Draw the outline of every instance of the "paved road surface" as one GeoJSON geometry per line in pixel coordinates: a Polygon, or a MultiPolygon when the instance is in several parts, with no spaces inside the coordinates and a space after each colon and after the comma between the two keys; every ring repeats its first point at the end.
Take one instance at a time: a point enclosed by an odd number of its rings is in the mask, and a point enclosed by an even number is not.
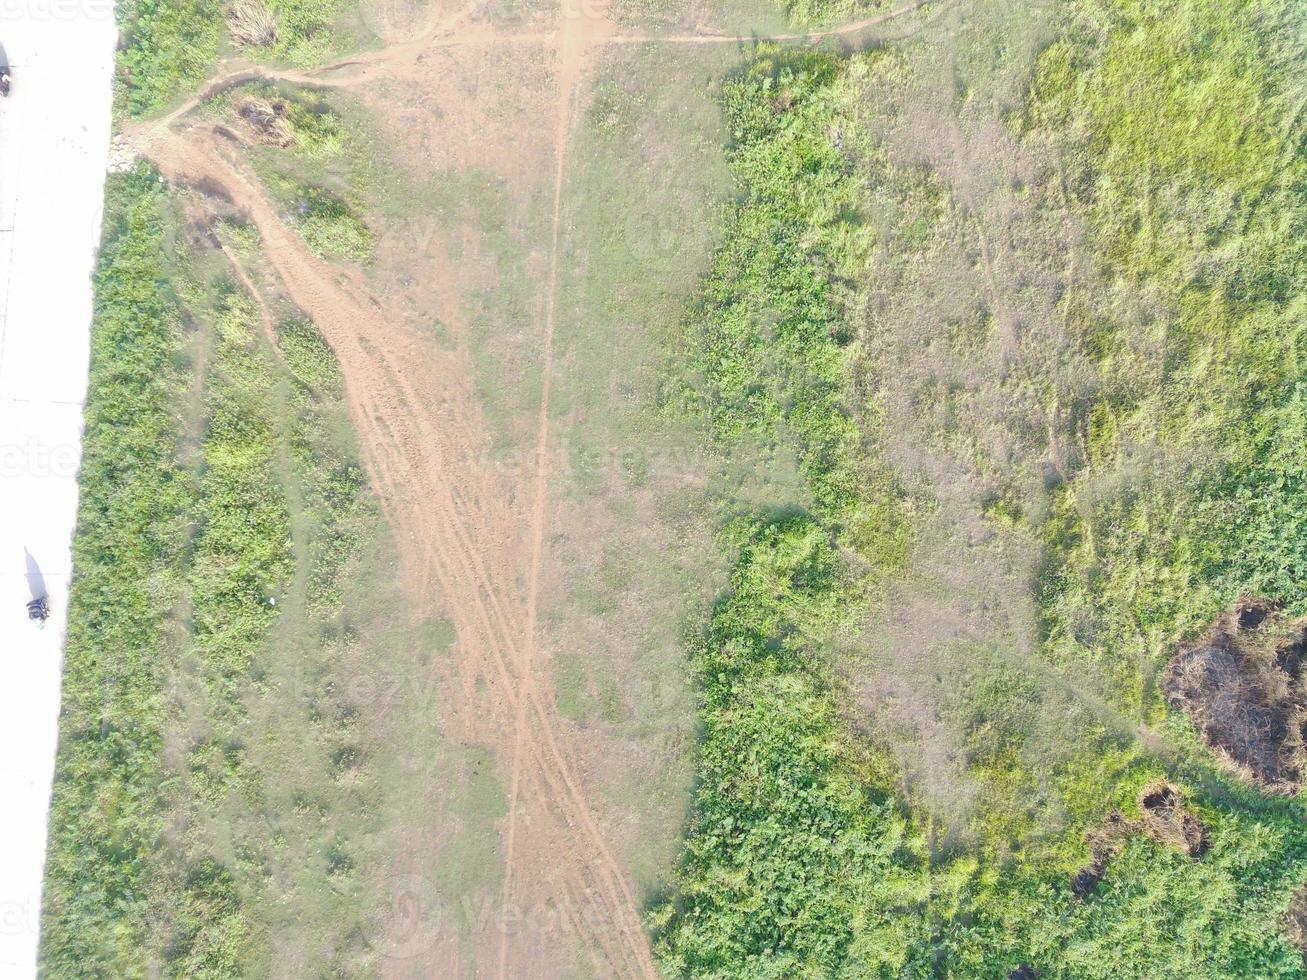
{"type": "Polygon", "coordinates": [[[107,0],[0,0],[0,43],[14,71],[11,96],[0,100],[0,978],[34,976],[46,822],[57,730],[61,654],[70,566],[69,545],[75,517],[82,403],[85,395],[91,301],[90,272],[98,239],[109,136],[112,62],[116,34],[107,0]],[[34,590],[48,589],[53,614],[42,632],[26,621],[24,606],[34,590]]]}

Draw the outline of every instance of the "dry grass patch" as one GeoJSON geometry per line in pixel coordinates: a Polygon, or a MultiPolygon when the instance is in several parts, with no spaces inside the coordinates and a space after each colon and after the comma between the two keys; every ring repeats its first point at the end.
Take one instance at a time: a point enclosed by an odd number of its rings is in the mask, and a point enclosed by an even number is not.
{"type": "Polygon", "coordinates": [[[1185,712],[1211,750],[1238,777],[1269,791],[1292,795],[1299,791],[1307,764],[1302,731],[1307,720],[1307,702],[1300,676],[1307,639],[1307,620],[1285,622],[1272,604],[1257,600],[1244,600],[1220,616],[1201,638],[1181,646],[1168,665],[1163,682],[1168,704],[1185,712]]]}
{"type": "Polygon", "coordinates": [[[231,37],[239,45],[252,47],[272,47],[278,39],[276,18],[262,0],[232,0],[227,9],[226,18],[231,37]]]}
{"type": "Polygon", "coordinates": [[[269,102],[254,98],[244,100],[238,111],[241,117],[249,126],[258,142],[281,148],[286,148],[293,144],[295,138],[293,129],[286,117],[287,109],[286,104],[280,100],[269,102]]]}

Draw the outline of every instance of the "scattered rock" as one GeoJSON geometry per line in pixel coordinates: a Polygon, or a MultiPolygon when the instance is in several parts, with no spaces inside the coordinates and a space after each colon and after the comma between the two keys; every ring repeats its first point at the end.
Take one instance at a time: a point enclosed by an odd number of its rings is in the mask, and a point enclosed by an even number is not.
{"type": "Polygon", "coordinates": [[[1274,604],[1248,598],[1220,616],[1201,638],[1181,646],[1168,664],[1162,684],[1169,704],[1187,714],[1206,743],[1230,770],[1245,780],[1273,792],[1292,794],[1298,793],[1307,768],[1307,754],[1304,750],[1304,728],[1307,724],[1307,699],[1300,676],[1307,645],[1307,620],[1285,622],[1274,604]]]}
{"type": "Polygon", "coordinates": [[[111,139],[108,157],[108,171],[111,173],[126,172],[134,169],[140,158],[140,153],[127,138],[121,135],[116,135],[111,139]]]}

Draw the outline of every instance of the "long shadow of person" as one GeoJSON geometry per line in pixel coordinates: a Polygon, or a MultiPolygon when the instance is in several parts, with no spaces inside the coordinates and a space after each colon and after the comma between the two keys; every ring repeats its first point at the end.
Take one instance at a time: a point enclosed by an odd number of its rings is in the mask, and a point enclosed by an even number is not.
{"type": "Polygon", "coordinates": [[[26,575],[33,600],[39,600],[48,596],[43,576],[38,564],[28,549],[24,547],[26,559],[26,575]]]}

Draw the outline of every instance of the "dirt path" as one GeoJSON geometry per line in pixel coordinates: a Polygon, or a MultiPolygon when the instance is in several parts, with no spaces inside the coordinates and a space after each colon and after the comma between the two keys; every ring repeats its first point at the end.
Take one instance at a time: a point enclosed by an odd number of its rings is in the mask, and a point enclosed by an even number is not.
{"type": "MultiPolygon", "coordinates": [[[[620,35],[600,8],[576,15],[564,0],[555,31],[499,36],[483,25],[468,25],[476,4],[428,26],[418,38],[310,72],[275,72],[241,66],[215,77],[202,93],[159,121],[125,130],[172,181],[223,194],[258,228],[266,255],[291,300],[315,322],[339,358],[367,470],[399,549],[403,572],[420,609],[443,606],[457,631],[455,668],[465,704],[458,722],[480,742],[491,745],[509,777],[502,889],[494,947],[478,953],[474,970],[504,977],[545,975],[540,936],[513,927],[526,910],[553,908],[570,941],[560,945],[589,951],[598,975],[657,977],[637,896],[600,830],[557,717],[540,636],[539,597],[547,537],[551,444],[550,412],[568,145],[573,117],[594,51],[614,42],[724,43],[748,40],[734,37],[620,35]],[[421,83],[433,69],[422,57],[434,48],[497,44],[551,45],[556,89],[553,135],[552,212],[540,330],[541,395],[536,417],[534,463],[525,487],[491,464],[467,352],[442,348],[413,333],[395,311],[371,294],[361,277],[318,260],[281,218],[262,187],[238,162],[238,149],[203,122],[185,125],[206,98],[255,78],[312,86],[355,87],[377,73],[421,83]]],[[[456,944],[433,947],[426,962],[408,962],[394,975],[431,975],[461,961],[456,944]]],[[[918,8],[918,2],[833,30],[784,38],[810,40],[854,34],[918,8]]],[[[428,873],[421,850],[413,849],[395,870],[397,876],[428,873]]],[[[253,285],[238,265],[237,276],[254,293],[253,285]]]]}
{"type": "Polygon", "coordinates": [[[398,541],[407,577],[425,603],[443,598],[459,635],[460,669],[470,686],[483,679],[492,690],[493,730],[508,734],[501,752],[515,756],[520,805],[528,809],[536,876],[545,855],[554,856],[545,870],[555,876],[561,914],[588,948],[601,952],[608,971],[652,976],[652,964],[630,889],[599,834],[570,762],[557,737],[551,702],[541,695],[529,649],[528,617],[512,529],[522,525],[522,516],[505,503],[512,496],[485,461],[466,366],[456,355],[423,344],[381,314],[361,283],[314,258],[278,217],[263,192],[230,161],[215,138],[193,133],[154,144],[155,161],[171,180],[220,188],[246,212],[262,236],[264,249],[291,299],[315,321],[340,359],[369,474],[398,541]]]}
{"type": "MultiPolygon", "coordinates": [[[[556,52],[557,101],[554,130],[554,170],[549,267],[546,289],[544,335],[541,356],[542,386],[538,414],[530,532],[530,553],[526,600],[526,640],[518,670],[535,698],[540,646],[537,639],[539,586],[545,528],[550,447],[549,420],[557,310],[563,189],[574,99],[584,73],[589,47],[616,31],[601,7],[592,17],[568,16],[567,0],[563,0],[556,52]]],[[[609,852],[577,787],[569,787],[578,804],[577,813],[586,823],[598,856],[619,889],[618,911],[623,914],[622,934],[640,937],[631,946],[633,965],[643,977],[657,976],[638,916],[638,906],[621,870],[609,852]]],[[[533,737],[525,703],[515,718],[501,916],[513,909],[523,752],[533,737]]],[[[500,933],[499,976],[503,980],[510,975],[510,932],[501,918],[500,933]]],[[[550,737],[557,726],[557,718],[549,717],[550,737]]]]}

